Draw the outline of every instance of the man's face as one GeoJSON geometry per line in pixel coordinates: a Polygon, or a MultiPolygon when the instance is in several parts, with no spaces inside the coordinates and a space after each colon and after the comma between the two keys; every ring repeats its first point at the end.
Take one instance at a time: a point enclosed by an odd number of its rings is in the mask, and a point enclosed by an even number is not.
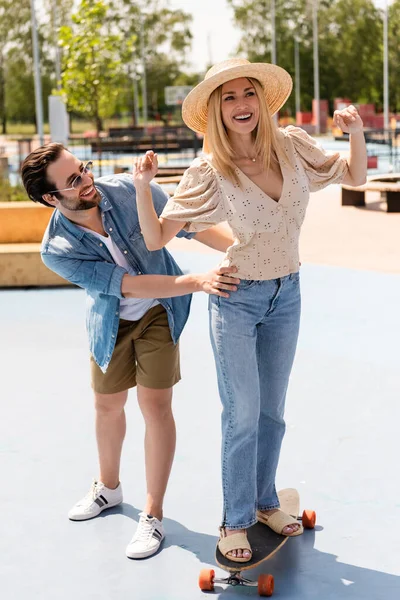
{"type": "MultiPolygon", "coordinates": [[[[94,179],[92,173],[84,171],[84,164],[68,151],[63,150],[59,158],[48,167],[46,172],[47,178],[54,186],[54,190],[63,190],[56,195],[50,195],[49,202],[58,208],[62,207],[70,211],[78,211],[87,210],[98,206],[100,201],[100,197],[94,185],[94,179]],[[74,182],[78,176],[81,178],[77,186],[74,182]],[[71,188],[73,183],[75,189],[64,190],[66,188],[71,188]]],[[[45,196],[46,201],[48,195],[45,196]]]]}

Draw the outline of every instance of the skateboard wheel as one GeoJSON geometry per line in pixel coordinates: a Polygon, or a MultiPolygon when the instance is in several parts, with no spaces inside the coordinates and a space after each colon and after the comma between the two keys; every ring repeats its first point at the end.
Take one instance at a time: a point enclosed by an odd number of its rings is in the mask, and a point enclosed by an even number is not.
{"type": "Polygon", "coordinates": [[[303,512],[302,519],[302,523],[304,528],[309,529],[314,529],[316,522],[316,515],[315,511],[308,510],[304,510],[303,512]]]}
{"type": "Polygon", "coordinates": [[[264,597],[269,597],[273,595],[274,589],[274,579],[272,575],[268,574],[261,574],[258,579],[258,590],[259,596],[264,597]]]}
{"type": "Polygon", "coordinates": [[[202,591],[213,591],[214,589],[214,585],[215,571],[212,569],[202,569],[199,576],[199,586],[202,591]]]}

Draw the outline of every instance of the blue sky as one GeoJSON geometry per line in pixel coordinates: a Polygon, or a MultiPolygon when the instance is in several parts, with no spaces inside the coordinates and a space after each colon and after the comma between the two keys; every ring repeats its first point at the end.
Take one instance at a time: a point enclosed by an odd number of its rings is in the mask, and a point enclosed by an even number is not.
{"type": "Polygon", "coordinates": [[[240,31],[233,26],[232,19],[233,11],[227,4],[226,0],[170,0],[170,7],[182,9],[193,15],[192,31],[194,38],[193,40],[190,64],[196,72],[204,70],[209,61],[209,54],[211,54],[211,62],[215,63],[228,58],[234,52],[240,37],[240,31]]]}

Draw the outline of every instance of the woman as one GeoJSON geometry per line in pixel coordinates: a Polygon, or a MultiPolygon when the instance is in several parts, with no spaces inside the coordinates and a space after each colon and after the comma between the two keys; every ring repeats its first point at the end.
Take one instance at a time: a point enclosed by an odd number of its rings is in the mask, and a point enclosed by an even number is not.
{"type": "Polygon", "coordinates": [[[237,266],[238,291],[229,298],[210,297],[210,329],[222,406],[222,470],[224,509],[219,544],[220,551],[234,561],[245,562],[251,559],[251,550],[245,531],[259,519],[281,535],[294,536],[302,534],[302,527],[296,520],[280,511],[275,484],[275,477],[285,425],[284,420],[285,397],[296,348],[299,327],[300,304],[298,238],[311,191],[319,190],[331,183],[363,184],[366,176],[366,153],[362,122],[355,107],[335,112],[334,122],[350,135],[350,156],[348,161],[336,154],[328,156],[304,130],[293,127],[278,130],[272,117],[284,105],[292,89],[291,75],[279,67],[268,64],[252,64],[243,59],[233,59],[218,64],[208,71],[203,82],[193,89],[184,101],[182,112],[185,123],[196,132],[203,133],[205,156],[196,159],[185,173],[174,195],[158,219],[152,204],[149,182],[157,171],[157,157],[151,152],[136,161],[133,177],[137,193],[137,202],[142,231],[149,250],[161,248],[183,227],[188,231],[200,231],[217,223],[228,221],[236,241],[227,251],[224,264],[237,266]]]}

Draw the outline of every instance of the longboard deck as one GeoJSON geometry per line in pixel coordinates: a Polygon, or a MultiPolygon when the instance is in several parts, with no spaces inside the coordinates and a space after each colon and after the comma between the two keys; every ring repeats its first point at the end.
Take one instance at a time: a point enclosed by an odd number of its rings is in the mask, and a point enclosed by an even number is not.
{"type": "MultiPolygon", "coordinates": [[[[261,523],[257,523],[247,530],[248,539],[252,549],[252,557],[250,561],[243,563],[235,562],[224,557],[219,550],[217,545],[216,552],[216,562],[219,567],[230,572],[237,572],[252,569],[265,560],[273,556],[287,541],[289,537],[276,534],[267,526],[261,523]]],[[[279,491],[278,496],[282,510],[294,518],[298,517],[300,505],[299,494],[293,487],[279,491]]]]}

